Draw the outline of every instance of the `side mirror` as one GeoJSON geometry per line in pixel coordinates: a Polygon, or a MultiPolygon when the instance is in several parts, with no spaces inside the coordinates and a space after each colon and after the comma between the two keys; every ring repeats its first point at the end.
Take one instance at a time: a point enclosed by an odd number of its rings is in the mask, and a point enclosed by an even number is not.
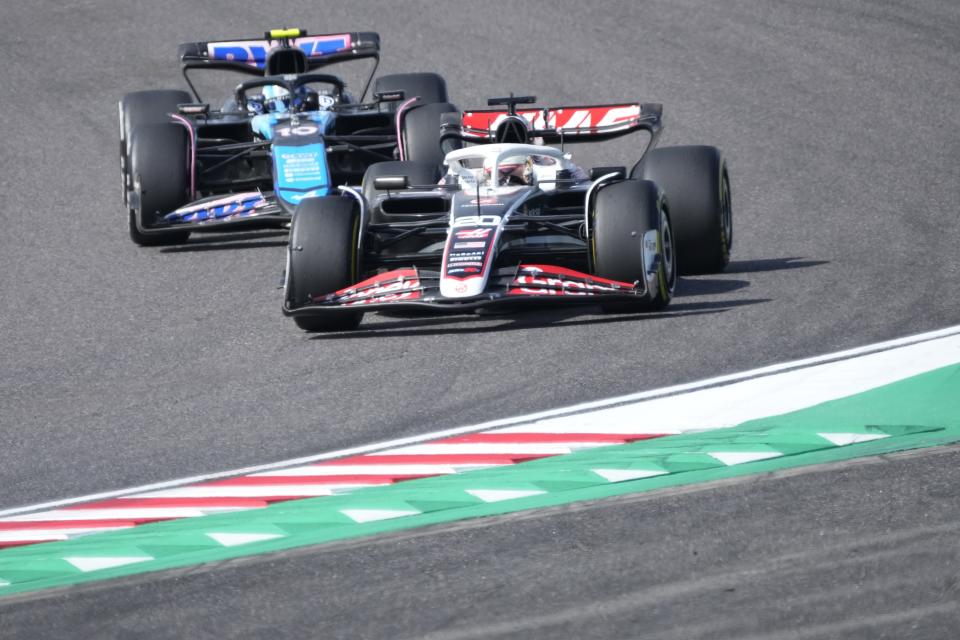
{"type": "Polygon", "coordinates": [[[627,172],[626,167],[622,166],[602,166],[590,168],[589,176],[590,180],[596,180],[605,175],[612,173],[616,173],[618,178],[626,178],[627,172]]]}
{"type": "Polygon", "coordinates": [[[392,191],[406,189],[409,185],[409,178],[406,176],[384,176],[374,178],[374,185],[375,189],[380,190],[392,191]]]}
{"type": "Polygon", "coordinates": [[[405,97],[405,92],[401,90],[392,91],[378,92],[373,94],[373,97],[376,102],[395,102],[403,100],[405,97]]]}
{"type": "Polygon", "coordinates": [[[203,103],[185,103],[177,105],[178,112],[182,115],[206,115],[210,109],[210,105],[203,103]]]}

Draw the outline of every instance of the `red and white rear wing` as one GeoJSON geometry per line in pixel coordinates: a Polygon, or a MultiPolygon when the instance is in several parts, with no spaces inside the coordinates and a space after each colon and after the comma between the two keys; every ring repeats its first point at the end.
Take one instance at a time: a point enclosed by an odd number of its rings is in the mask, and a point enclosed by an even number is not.
{"type": "MultiPolygon", "coordinates": [[[[526,126],[528,138],[541,137],[546,144],[567,141],[601,140],[643,130],[652,132],[659,131],[662,113],[662,104],[627,103],[623,104],[517,109],[515,119],[520,118],[526,126]]],[[[444,137],[455,137],[467,142],[487,143],[500,141],[497,137],[502,125],[511,117],[508,110],[492,110],[464,111],[458,119],[444,123],[444,137]]]]}

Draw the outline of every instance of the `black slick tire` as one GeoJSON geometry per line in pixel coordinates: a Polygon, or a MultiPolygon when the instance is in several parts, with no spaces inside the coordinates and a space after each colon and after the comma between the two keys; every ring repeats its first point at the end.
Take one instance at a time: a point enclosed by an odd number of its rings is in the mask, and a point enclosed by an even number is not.
{"type": "MultiPolygon", "coordinates": [[[[386,93],[400,91],[404,91],[404,100],[419,97],[421,103],[443,103],[448,101],[447,87],[444,79],[436,73],[420,72],[414,73],[397,74],[382,76],[376,80],[374,86],[374,93],[386,93]]],[[[397,105],[396,101],[390,105],[397,105]]]]}
{"type": "Polygon", "coordinates": [[[443,102],[414,106],[403,114],[402,134],[403,138],[404,160],[429,164],[438,167],[442,164],[447,152],[461,145],[448,141],[441,145],[441,119],[444,114],[457,112],[457,108],[451,103],[443,102]]]}
{"type": "MultiPolygon", "coordinates": [[[[406,176],[410,185],[419,186],[433,185],[438,182],[440,174],[439,165],[413,161],[388,161],[374,164],[368,167],[362,180],[362,191],[370,212],[370,222],[377,223],[385,221],[384,217],[376,206],[377,196],[388,192],[374,188],[374,183],[377,177],[391,177],[406,176]]],[[[403,217],[393,216],[391,220],[398,221],[403,217]]],[[[410,219],[417,219],[421,216],[414,216],[410,219]]]]}
{"type": "MultiPolygon", "coordinates": [[[[313,297],[337,291],[357,282],[360,268],[358,251],[359,209],[355,199],[334,196],[303,199],[296,209],[291,226],[285,289],[285,303],[288,308],[299,308],[312,302],[313,297]]],[[[310,332],[343,331],[356,328],[364,315],[362,311],[339,311],[320,316],[294,316],[294,321],[300,329],[310,332]]]]}
{"type": "Polygon", "coordinates": [[[658,266],[657,290],[649,295],[636,301],[613,301],[600,304],[604,311],[618,313],[662,310],[670,303],[677,283],[676,254],[669,214],[662,192],[651,181],[623,180],[600,188],[594,200],[589,249],[593,274],[631,284],[638,281],[646,282],[646,268],[643,245],[646,232],[656,231],[656,250],[661,256],[658,266]]]}
{"type": "Polygon", "coordinates": [[[729,262],[733,236],[732,212],[729,178],[726,164],[719,150],[709,146],[677,146],[653,149],[634,172],[634,177],[653,181],[665,192],[670,204],[671,220],[673,224],[681,274],[701,274],[722,272],[729,262]]]}
{"type": "Polygon", "coordinates": [[[130,161],[130,169],[133,180],[139,180],[140,197],[138,207],[129,211],[129,230],[131,239],[137,244],[143,246],[155,246],[184,243],[189,235],[189,231],[173,230],[160,233],[151,233],[140,231],[154,228],[162,216],[184,205],[188,200],[187,134],[184,128],[174,123],[140,125],[132,133],[130,161]]]}
{"type": "Polygon", "coordinates": [[[119,127],[120,141],[119,150],[123,201],[127,204],[127,194],[132,185],[129,169],[129,159],[132,132],[140,125],[165,123],[170,121],[168,114],[176,112],[179,104],[195,102],[190,94],[181,90],[147,90],[126,94],[119,102],[119,127]]]}

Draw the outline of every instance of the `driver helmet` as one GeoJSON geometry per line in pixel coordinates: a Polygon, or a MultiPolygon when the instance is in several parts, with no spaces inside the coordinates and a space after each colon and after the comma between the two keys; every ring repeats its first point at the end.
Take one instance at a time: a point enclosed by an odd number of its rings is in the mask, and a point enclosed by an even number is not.
{"type": "Polygon", "coordinates": [[[516,158],[511,158],[499,164],[497,186],[515,186],[532,185],[536,184],[536,176],[534,168],[535,161],[533,156],[526,156],[526,159],[516,158]]]}
{"type": "Polygon", "coordinates": [[[264,111],[270,113],[286,113],[292,110],[303,111],[318,110],[320,101],[319,92],[305,85],[297,87],[292,97],[287,89],[278,85],[268,85],[263,88],[260,99],[264,111]]]}
{"type": "Polygon", "coordinates": [[[265,112],[272,113],[284,113],[288,111],[290,106],[290,92],[285,88],[278,85],[269,85],[264,87],[260,96],[263,106],[265,112]]]}

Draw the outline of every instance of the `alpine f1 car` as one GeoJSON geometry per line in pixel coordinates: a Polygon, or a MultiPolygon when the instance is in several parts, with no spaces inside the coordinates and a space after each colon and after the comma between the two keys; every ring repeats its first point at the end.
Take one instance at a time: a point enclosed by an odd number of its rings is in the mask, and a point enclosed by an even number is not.
{"type": "Polygon", "coordinates": [[[379,61],[379,35],[369,32],[311,36],[298,28],[267,32],[263,38],[187,43],[178,47],[183,74],[190,91],[156,90],[129,93],[119,102],[121,175],[124,201],[132,241],[143,246],[184,242],[191,231],[289,225],[293,209],[305,197],[327,196],[340,184],[359,181],[372,162],[397,159],[439,164],[443,157],[439,142],[441,113],[456,111],[447,101],[446,84],[441,76],[427,72],[378,77],[373,87],[373,101],[364,102],[379,61]],[[239,84],[231,97],[215,107],[201,99],[190,74],[194,72],[207,69],[238,72],[254,78],[239,84]],[[367,58],[373,63],[358,101],[340,77],[316,71],[333,63],[367,58]]]}
{"type": "Polygon", "coordinates": [[[720,150],[702,145],[654,148],[661,133],[661,104],[629,104],[516,110],[518,104],[533,104],[534,98],[511,98],[490,99],[495,109],[445,115],[440,139],[472,144],[445,154],[443,179],[435,166],[413,161],[376,163],[366,171],[361,189],[345,189],[342,195],[302,199],[292,224],[285,280],[284,312],[308,332],[356,328],[366,310],[417,309],[460,313],[492,306],[513,306],[527,303],[598,304],[606,311],[627,312],[665,309],[673,296],[680,273],[720,272],[728,263],[732,238],[732,215],[728,171],[720,150]],[[645,130],[650,139],[634,166],[596,167],[588,171],[574,164],[571,155],[549,144],[606,139],[645,130]]]}

